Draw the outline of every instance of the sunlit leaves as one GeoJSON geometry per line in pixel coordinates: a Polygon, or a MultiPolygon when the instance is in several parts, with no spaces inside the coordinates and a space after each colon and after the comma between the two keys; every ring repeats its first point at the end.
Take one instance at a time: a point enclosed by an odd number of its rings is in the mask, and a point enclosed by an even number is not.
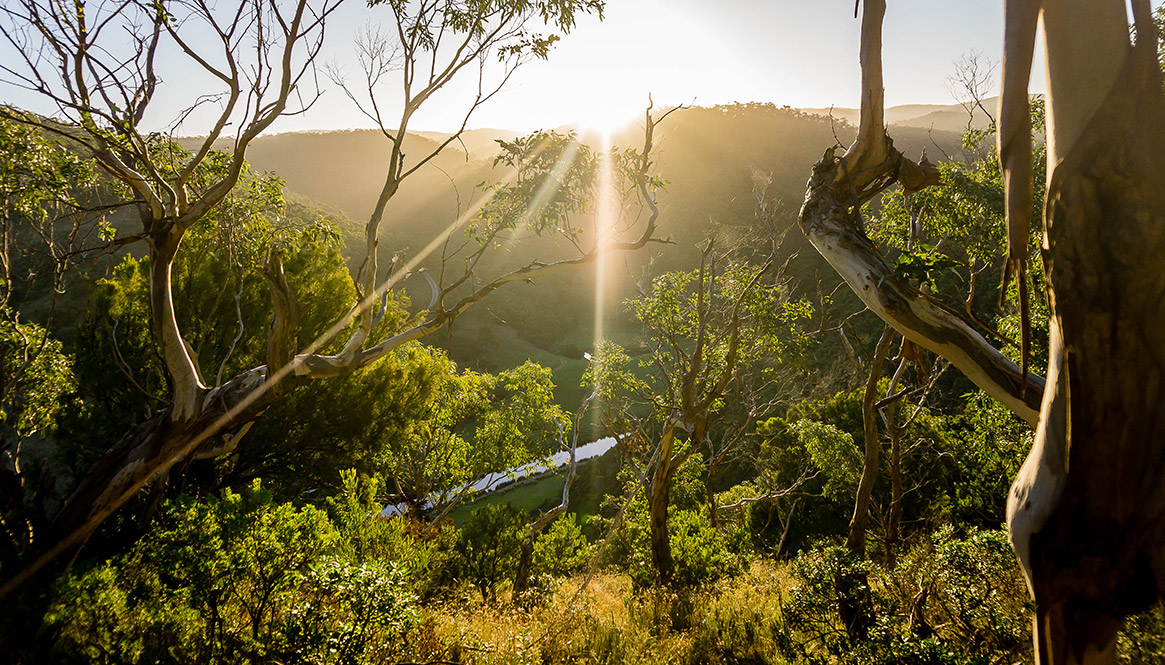
{"type": "Polygon", "coordinates": [[[893,268],[893,276],[918,286],[932,282],[936,273],[955,267],[957,262],[939,252],[934,246],[922,244],[914,251],[903,252],[896,259],[893,268]]]}
{"type": "Polygon", "coordinates": [[[72,391],[75,386],[71,358],[63,352],[61,343],[39,326],[11,321],[5,317],[0,320],[0,380],[3,391],[0,395],[0,424],[22,437],[29,436],[54,424],[57,415],[60,410],[62,397],[72,391]]]}
{"type": "MultiPolygon", "coordinates": [[[[1002,174],[995,151],[993,129],[969,131],[964,138],[968,148],[982,152],[982,157],[969,161],[947,161],[940,165],[942,184],[906,196],[900,190],[883,195],[880,208],[871,218],[868,230],[871,238],[896,248],[906,248],[909,239],[911,222],[916,225],[916,240],[937,245],[939,239],[952,248],[944,251],[965,263],[990,264],[999,262],[1006,246],[1002,174]]],[[[1035,175],[1034,179],[1033,218],[1040,219],[1044,194],[1046,147],[1042,139],[1044,123],[1044,105],[1040,97],[1032,100],[1033,143],[1035,175]]],[[[1037,246],[1041,227],[1032,224],[1032,244],[1037,246]]]]}
{"type": "Polygon", "coordinates": [[[39,130],[5,119],[0,119],[0,213],[7,219],[39,220],[53,207],[73,203],[73,193],[95,182],[92,164],[81,159],[58,144],[46,140],[39,130]]]}
{"type": "Polygon", "coordinates": [[[430,500],[438,510],[469,496],[467,484],[490,473],[498,472],[530,461],[550,451],[569,418],[554,402],[550,370],[531,362],[493,376],[460,369],[441,352],[418,344],[409,344],[393,354],[406,361],[409,375],[418,382],[422,397],[402,434],[387,443],[383,465],[384,472],[392,477],[403,501],[418,508],[430,500]]]}
{"type": "Polygon", "coordinates": [[[832,424],[805,419],[801,419],[789,425],[789,431],[806,451],[814,464],[825,476],[824,492],[826,496],[832,498],[841,498],[851,496],[856,487],[861,474],[862,461],[851,435],[842,431],[832,424]]]}
{"type": "Polygon", "coordinates": [[[499,54],[503,57],[527,52],[544,59],[551,45],[559,39],[557,35],[544,36],[530,33],[521,28],[528,20],[536,18],[544,25],[568,33],[574,28],[580,15],[597,14],[601,19],[605,4],[602,0],[474,0],[462,1],[444,0],[434,3],[418,3],[407,0],[369,0],[369,7],[386,5],[395,13],[407,40],[426,49],[435,49],[441,35],[446,33],[467,35],[477,40],[488,39],[503,33],[511,38],[498,44],[499,54]]]}
{"type": "Polygon", "coordinates": [[[524,228],[537,233],[563,233],[575,237],[582,231],[570,225],[571,216],[587,209],[593,199],[598,165],[598,156],[572,132],[563,134],[553,131],[540,131],[508,142],[497,140],[501,150],[494,161],[494,166],[503,165],[515,170],[512,180],[485,187],[492,197],[467,231],[480,243],[492,242],[500,232],[524,228]]]}

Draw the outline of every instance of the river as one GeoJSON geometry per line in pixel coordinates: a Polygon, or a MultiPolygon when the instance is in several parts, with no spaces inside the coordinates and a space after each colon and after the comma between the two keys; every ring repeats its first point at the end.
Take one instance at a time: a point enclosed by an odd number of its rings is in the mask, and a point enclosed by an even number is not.
{"type": "MultiPolygon", "coordinates": [[[[569,451],[560,451],[544,459],[515,467],[502,472],[491,473],[467,485],[472,494],[488,493],[499,489],[515,481],[565,466],[569,463],[570,455],[569,451]]],[[[615,437],[605,437],[576,447],[576,458],[579,462],[602,455],[615,446],[616,442],[615,437]]],[[[389,504],[381,511],[381,515],[387,517],[402,514],[408,507],[404,504],[389,504]]]]}

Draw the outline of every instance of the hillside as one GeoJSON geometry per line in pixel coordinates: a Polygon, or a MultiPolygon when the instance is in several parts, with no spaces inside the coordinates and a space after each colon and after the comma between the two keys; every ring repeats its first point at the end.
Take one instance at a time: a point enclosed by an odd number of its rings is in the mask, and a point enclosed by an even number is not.
{"type": "MultiPolygon", "coordinates": [[[[967,109],[961,104],[942,105],[932,104],[911,104],[885,108],[886,123],[891,127],[904,127],[928,129],[959,134],[967,127],[969,116],[967,109]]],[[[859,108],[834,107],[802,109],[804,112],[832,117],[855,126],[858,124],[859,108]]],[[[990,121],[980,110],[974,114],[973,127],[979,129],[986,128],[990,121]]],[[[994,115],[999,101],[997,96],[983,102],[984,106],[994,115]]]]}
{"type": "MultiPolygon", "coordinates": [[[[606,334],[618,338],[625,325],[621,302],[633,293],[633,276],[652,259],[654,273],[695,265],[698,244],[708,237],[735,244],[756,241],[764,226],[756,220],[756,177],[770,180],[765,195],[781,202],[774,224],[779,232],[793,226],[809,170],[827,146],[853,140],[853,126],[836,123],[820,114],[763,104],[742,104],[709,108],[695,107],[674,114],[656,130],[656,170],[669,184],[659,197],[661,235],[674,241],[651,251],[617,258],[618,267],[607,274],[606,334]]],[[[515,284],[495,294],[458,320],[453,338],[441,334],[433,343],[452,344],[451,354],[460,362],[485,370],[497,370],[531,358],[555,368],[559,397],[566,405],[580,401],[577,384],[585,365],[580,353],[594,344],[594,272],[550,275],[534,285],[515,284]]],[[[350,256],[361,247],[360,232],[383,183],[387,139],[374,130],[278,134],[258,139],[248,154],[255,169],[274,172],[286,180],[288,191],[342,212],[351,219],[341,221],[350,256]]],[[[464,139],[466,151],[456,143],[406,181],[388,209],[380,245],[383,261],[398,253],[412,257],[476,198],[475,185],[503,177],[492,170],[493,138],[512,139],[515,133],[502,130],[473,130],[464,139]]],[[[959,154],[959,133],[905,124],[892,129],[897,146],[909,156],[959,154]]],[[[807,284],[837,279],[799,233],[789,233],[784,253],[800,252],[791,269],[807,284]]],[[[535,239],[525,247],[509,248],[503,257],[485,264],[486,269],[502,270],[534,257],[551,258],[563,250],[550,241],[535,239]]],[[[426,132],[408,137],[405,153],[413,156],[427,154],[445,135],[426,132]]],[[[953,112],[948,108],[917,105],[895,109],[895,117],[922,118],[953,112]]],[[[417,305],[429,303],[432,293],[426,280],[414,278],[405,287],[417,305]]],[[[633,127],[613,137],[617,145],[638,147],[643,139],[633,127]]],[[[433,256],[421,263],[433,275],[439,274],[439,261],[433,256]]]]}

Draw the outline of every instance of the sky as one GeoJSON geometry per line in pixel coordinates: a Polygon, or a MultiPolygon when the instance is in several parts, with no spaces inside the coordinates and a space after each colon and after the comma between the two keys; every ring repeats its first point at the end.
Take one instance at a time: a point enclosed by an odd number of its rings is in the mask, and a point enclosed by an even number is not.
{"type": "MultiPolygon", "coordinates": [[[[470,125],[527,131],[573,123],[609,125],[641,115],[650,92],[657,106],[688,104],[708,105],[752,101],[799,107],[857,106],[859,102],[859,21],[853,18],[853,0],[608,0],[603,22],[588,16],[557,44],[549,60],[531,62],[521,68],[504,91],[478,112],[470,125]]],[[[997,62],[1002,46],[1002,3],[988,0],[890,0],[884,27],[887,105],[922,103],[955,104],[945,82],[958,58],[972,49],[997,62]]],[[[330,90],[320,101],[320,108],[305,117],[281,123],[279,130],[368,126],[341,92],[330,90]]],[[[416,120],[419,129],[444,130],[457,125],[456,103],[436,104],[416,120]]],[[[346,6],[331,36],[376,18],[377,11],[358,4],[346,6]]],[[[328,57],[342,63],[346,56],[340,48],[328,57]]],[[[1032,79],[1043,84],[1041,73],[1032,79]]]]}
{"type": "MultiPolygon", "coordinates": [[[[768,102],[800,108],[859,105],[858,22],[853,16],[854,0],[608,0],[604,20],[586,16],[559,42],[547,61],[533,61],[520,68],[501,93],[478,111],[468,126],[528,131],[572,124],[607,126],[640,117],[650,92],[657,107],[682,104],[710,105],[735,102],[768,102]]],[[[886,105],[956,103],[948,82],[960,57],[977,50],[987,62],[997,63],[1002,45],[1002,0],[890,0],[884,24],[884,57],[886,105]]],[[[321,76],[322,95],[306,113],[279,120],[269,131],[329,130],[372,126],[337,86],[321,76]]],[[[354,75],[353,34],[370,22],[391,19],[384,7],[370,9],[363,1],[347,2],[330,21],[322,60],[354,75]]],[[[202,91],[205,81],[184,72],[165,75],[146,125],[166,126],[194,91],[202,91]]],[[[433,99],[411,125],[416,130],[447,131],[458,126],[468,88],[454,86],[433,99]]],[[[42,111],[46,110],[32,98],[10,87],[0,87],[0,100],[42,111]]],[[[207,124],[196,115],[180,127],[180,134],[204,133],[207,124]]],[[[1032,75],[1032,92],[1043,92],[1045,75],[1038,68],[1032,75]]]]}

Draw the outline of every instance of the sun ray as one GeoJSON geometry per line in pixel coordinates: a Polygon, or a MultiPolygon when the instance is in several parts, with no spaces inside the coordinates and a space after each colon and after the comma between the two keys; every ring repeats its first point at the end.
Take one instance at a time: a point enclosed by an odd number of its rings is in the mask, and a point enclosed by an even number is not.
{"type": "Polygon", "coordinates": [[[549,199],[560,185],[567,171],[573,164],[578,154],[581,144],[576,138],[564,150],[546,178],[540,185],[529,205],[522,221],[528,224],[537,218],[545,207],[549,199]]]}
{"type": "MultiPolygon", "coordinates": [[[[601,134],[596,211],[596,247],[604,247],[608,242],[611,231],[617,220],[617,201],[610,145],[611,141],[610,134],[605,132],[601,134]]],[[[595,272],[594,348],[597,349],[604,336],[603,322],[606,303],[606,283],[607,253],[602,251],[597,258],[595,272]]]]}

